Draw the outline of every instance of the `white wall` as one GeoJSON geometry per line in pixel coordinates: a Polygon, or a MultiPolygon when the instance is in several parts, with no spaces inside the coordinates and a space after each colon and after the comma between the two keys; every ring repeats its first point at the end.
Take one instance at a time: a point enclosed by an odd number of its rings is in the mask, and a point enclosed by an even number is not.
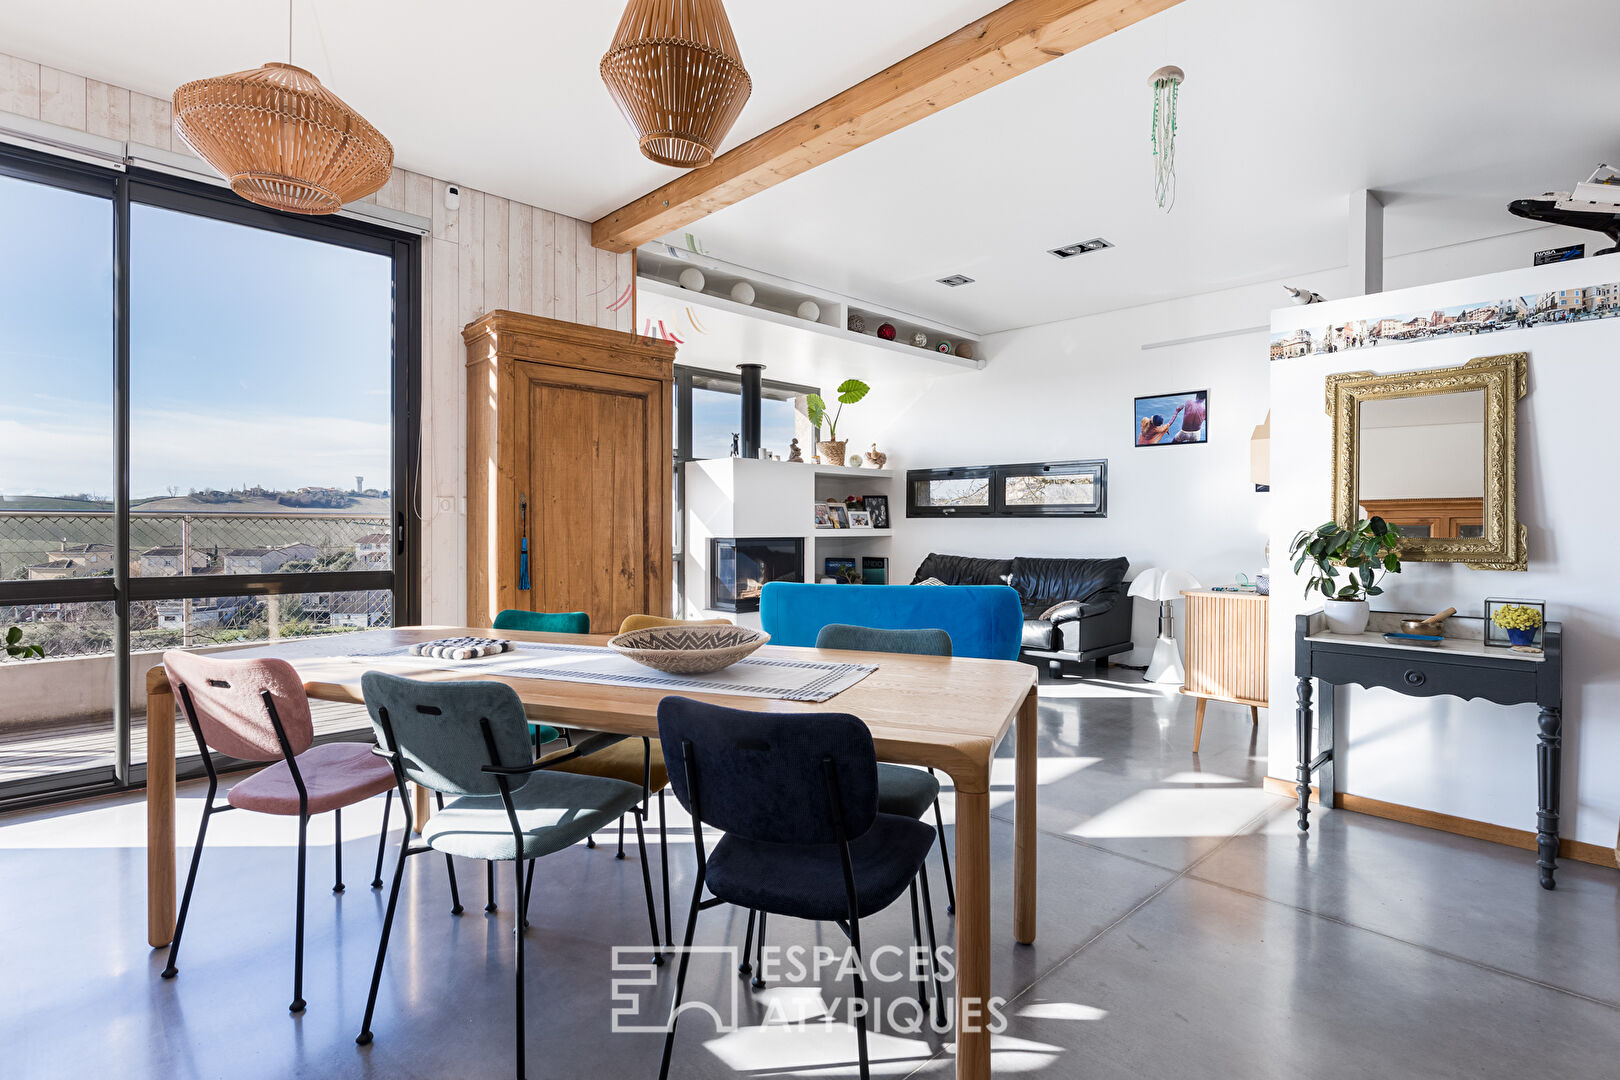
{"type": "MultiPolygon", "coordinates": [[[[485,312],[503,308],[626,331],[633,329],[631,305],[611,310],[612,303],[633,282],[633,258],[591,248],[589,223],[462,186],[459,209],[446,209],[446,191],[455,178],[438,179],[396,167],[387,185],[364,201],[433,220],[431,236],[423,238],[422,351],[422,451],[419,506],[422,522],[421,617],[424,622],[460,625],[466,610],[465,429],[465,353],[460,330],[485,312]]],[[[190,150],[172,131],[170,102],[0,52],[0,111],[134,144],[188,155],[190,150]]],[[[396,146],[397,162],[410,163],[411,146],[396,146]]]]}
{"type": "MultiPolygon", "coordinates": [[[[1565,638],[1562,836],[1612,847],[1620,814],[1620,721],[1614,706],[1620,687],[1620,581],[1611,541],[1620,520],[1607,477],[1616,457],[1603,429],[1603,405],[1620,397],[1620,319],[1398,345],[1272,363],[1270,383],[1273,409],[1271,527],[1275,579],[1272,604],[1272,698],[1278,718],[1291,715],[1294,692],[1291,658],[1294,615],[1310,608],[1283,557],[1294,531],[1329,518],[1330,419],[1323,408],[1323,379],[1328,373],[1349,370],[1399,371],[1458,365],[1473,357],[1525,350],[1529,356],[1529,395],[1519,403],[1518,514],[1528,528],[1530,565],[1528,573],[1474,571],[1457,564],[1408,564],[1375,606],[1383,610],[1432,611],[1455,605],[1463,615],[1479,615],[1488,595],[1545,599],[1550,619],[1563,623],[1565,638]]],[[[1441,698],[1413,699],[1387,691],[1339,690],[1341,753],[1336,779],[1340,791],[1519,829],[1534,829],[1536,709],[1441,698]]],[[[1333,303],[1305,312],[1278,311],[1277,330],[1373,316],[1382,312],[1437,308],[1481,298],[1526,294],[1620,279],[1620,260],[1607,258],[1503,273],[1333,303]]],[[[1269,734],[1270,774],[1291,779],[1296,755],[1292,724],[1274,721],[1269,734]]]]}

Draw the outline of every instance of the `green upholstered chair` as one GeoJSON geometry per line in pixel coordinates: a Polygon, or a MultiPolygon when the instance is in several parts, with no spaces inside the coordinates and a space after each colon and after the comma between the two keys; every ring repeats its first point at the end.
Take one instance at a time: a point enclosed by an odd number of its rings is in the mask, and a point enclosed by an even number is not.
{"type": "MultiPolygon", "coordinates": [[[[522,703],[511,686],[483,681],[431,683],[372,671],[362,675],[363,694],[379,741],[378,753],[389,761],[402,797],[406,781],[454,798],[427,822],[417,847],[407,830],[401,842],[359,1041],[364,1046],[372,1041],[371,1024],[405,863],[410,855],[428,852],[513,864],[515,896],[517,1076],[525,1076],[524,914],[532,888],[534,861],[571,846],[626,812],[636,814],[637,836],[643,847],[642,872],[654,952],[662,959],[650,877],[647,871],[639,806],[646,801],[646,788],[610,778],[551,772],[551,759],[535,761],[522,703]]],[[[584,753],[592,740],[586,739],[568,753],[584,753]]]]}
{"type": "Polygon", "coordinates": [[[568,612],[564,613],[536,612],[518,609],[506,609],[498,613],[493,622],[493,629],[564,634],[590,634],[589,614],[585,612],[568,612]]]}

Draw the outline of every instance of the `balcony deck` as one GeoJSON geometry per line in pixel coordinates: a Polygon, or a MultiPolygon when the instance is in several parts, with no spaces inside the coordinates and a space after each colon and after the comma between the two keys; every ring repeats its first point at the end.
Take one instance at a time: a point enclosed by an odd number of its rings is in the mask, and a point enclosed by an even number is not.
{"type": "MultiPolygon", "coordinates": [[[[32,723],[8,730],[0,729],[0,786],[15,781],[97,767],[109,767],[114,763],[116,740],[111,711],[102,716],[32,723]]],[[[370,722],[363,706],[317,701],[311,701],[316,736],[352,730],[369,730],[370,722]]],[[[136,702],[137,709],[132,718],[131,743],[132,761],[146,761],[146,718],[143,702],[136,702]]],[[[175,746],[182,757],[194,754],[196,746],[188,725],[178,719],[175,746]]]]}

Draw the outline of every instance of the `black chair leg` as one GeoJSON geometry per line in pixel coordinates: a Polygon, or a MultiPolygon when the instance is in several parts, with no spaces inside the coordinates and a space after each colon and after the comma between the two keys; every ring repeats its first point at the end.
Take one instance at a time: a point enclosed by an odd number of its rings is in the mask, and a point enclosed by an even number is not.
{"type": "Polygon", "coordinates": [[[334,808],[334,817],[335,839],[334,845],[335,864],[333,893],[340,894],[345,891],[342,872],[342,845],[341,808],[334,808]]]}
{"type": "Polygon", "coordinates": [[[742,959],[737,968],[740,975],[749,975],[753,969],[751,959],[757,914],[756,909],[749,909],[744,944],[741,955],[742,959]]]}
{"type": "MultiPolygon", "coordinates": [[[[356,1040],[357,1044],[366,1045],[372,1042],[373,1036],[371,1025],[387,948],[395,913],[410,840],[410,829],[408,821],[402,837],[399,854],[394,872],[366,1007],[361,1030],[356,1040]]],[[[454,879],[452,870],[452,885],[454,879]]]]}
{"type": "Polygon", "coordinates": [[[533,879],[536,860],[531,859],[528,864],[528,868],[524,890],[523,924],[526,929],[529,925],[528,915],[529,905],[532,898],[533,879]]]}
{"type": "Polygon", "coordinates": [[[947,1022],[943,988],[939,977],[938,952],[927,868],[925,861],[920,871],[923,910],[925,917],[934,995],[936,1023],[939,1030],[947,1030],[947,1022]]]}
{"type": "MultiPolygon", "coordinates": [[[[446,862],[453,905],[451,915],[459,915],[463,913],[464,909],[459,898],[459,890],[452,857],[447,852],[444,857],[446,862]]],[[[439,792],[434,793],[437,809],[442,811],[444,807],[443,795],[439,792]]],[[[408,842],[410,829],[407,822],[406,838],[408,842]]],[[[402,806],[404,805],[402,795],[402,806]]]]}
{"type": "Polygon", "coordinates": [[[929,1010],[926,979],[916,962],[923,946],[917,884],[914,878],[909,887],[909,891],[914,943],[917,951],[912,954],[912,965],[917,984],[917,999],[925,1016],[929,1010]]]}
{"type": "Polygon", "coordinates": [[[645,850],[644,829],[641,817],[638,813],[635,817],[635,828],[651,933],[651,938],[654,949],[654,965],[664,964],[663,948],[660,939],[650,871],[645,850]]]}
{"type": "Polygon", "coordinates": [[[618,824],[618,847],[616,859],[623,860],[625,856],[624,839],[625,841],[625,816],[621,814],[618,824]]]}
{"type": "Polygon", "coordinates": [[[856,1028],[859,1062],[859,1080],[870,1080],[870,1071],[867,1038],[866,1000],[864,994],[864,982],[860,973],[863,962],[860,940],[859,920],[852,907],[849,922],[851,943],[856,955],[856,965],[852,976],[854,985],[854,1000],[851,1011],[856,1013],[856,1028]]]}
{"type": "MultiPolygon", "coordinates": [[[[516,1016],[516,1080],[525,1080],[526,1068],[525,1038],[526,1022],[524,1003],[524,936],[521,917],[516,928],[516,990],[515,994],[516,1016]]],[[[514,860],[514,874],[516,901],[516,910],[520,912],[524,909],[525,893],[523,864],[521,858],[514,860]]],[[[492,875],[494,862],[490,863],[492,875]]]]}
{"type": "Polygon", "coordinates": [[[762,977],[763,971],[763,954],[765,946],[767,915],[767,911],[761,910],[758,913],[758,933],[755,945],[756,950],[755,954],[754,973],[750,985],[755,990],[761,990],[767,985],[762,977]]]}
{"type": "Polygon", "coordinates": [[[393,792],[391,788],[385,795],[385,806],[379,838],[376,865],[371,887],[379,890],[383,885],[382,876],[382,868],[388,832],[388,825],[391,808],[393,792]]]}
{"type": "Polygon", "coordinates": [[[588,850],[594,850],[597,846],[593,836],[587,836],[586,841],[588,850]]]}
{"type": "Polygon", "coordinates": [[[304,1011],[306,1004],[302,994],[306,867],[308,814],[300,814],[297,878],[297,900],[295,930],[295,950],[294,995],[288,1010],[296,1014],[304,1011]]]}
{"type": "Polygon", "coordinates": [[[954,915],[955,903],[954,884],[947,847],[948,844],[940,804],[937,796],[933,805],[936,822],[937,839],[947,892],[947,914],[954,915]]]}
{"type": "Polygon", "coordinates": [[[484,910],[488,913],[495,912],[497,908],[495,893],[495,865],[493,861],[486,861],[487,874],[486,883],[487,902],[484,910]]]}
{"type": "Polygon", "coordinates": [[[177,956],[186,922],[207,829],[217,789],[217,782],[211,778],[180,908],[174,934],[170,946],[167,965],[160,977],[171,980],[177,973],[177,956]]]}
{"type": "Polygon", "coordinates": [[[664,926],[664,941],[672,944],[671,908],[669,862],[669,848],[667,836],[664,791],[660,790],[658,794],[658,800],[660,823],[660,854],[662,874],[664,926]]]}
{"type": "Polygon", "coordinates": [[[659,1080],[667,1080],[672,1056],[673,1047],[694,936],[696,920],[700,909],[700,900],[705,878],[700,863],[700,869],[694,886],[681,954],[678,962],[674,997],[660,1067],[659,1080]]]}

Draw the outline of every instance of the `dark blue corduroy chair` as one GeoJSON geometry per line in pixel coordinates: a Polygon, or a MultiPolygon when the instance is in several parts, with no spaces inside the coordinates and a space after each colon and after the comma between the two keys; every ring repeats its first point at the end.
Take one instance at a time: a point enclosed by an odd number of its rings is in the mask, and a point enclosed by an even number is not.
{"type": "MultiPolygon", "coordinates": [[[[379,743],[378,753],[390,761],[403,800],[407,779],[430,791],[458,796],[430,819],[422,832],[423,845],[413,848],[408,827],[402,839],[358,1043],[372,1042],[371,1023],[407,856],[438,850],[446,855],[513,863],[515,888],[517,1077],[525,1076],[524,931],[534,860],[573,845],[626,812],[636,815],[638,843],[643,841],[640,807],[645,804],[645,789],[620,780],[545,771],[562,758],[589,753],[597,737],[584,740],[570,751],[535,762],[522,704],[511,686],[481,681],[431,683],[372,671],[362,675],[362,689],[379,743]]],[[[654,951],[661,949],[643,842],[642,873],[654,951]]]]}
{"type": "MultiPolygon", "coordinates": [[[[674,696],[661,700],[658,711],[659,732],[673,792],[692,818],[697,870],[660,1072],[667,1078],[698,911],[725,902],[767,913],[838,923],[860,957],[860,920],[886,908],[910,888],[918,940],[916,880],[935,836],[933,827],[912,818],[878,812],[877,756],[865,723],[849,714],[776,714],[741,711],[674,696]],[[710,853],[704,840],[706,824],[725,832],[710,853]],[[702,900],[706,885],[713,897],[702,900]]],[[[862,1080],[869,1076],[864,1014],[856,1026],[862,1080]]],[[[853,986],[857,997],[865,997],[858,964],[853,986]]]]}

